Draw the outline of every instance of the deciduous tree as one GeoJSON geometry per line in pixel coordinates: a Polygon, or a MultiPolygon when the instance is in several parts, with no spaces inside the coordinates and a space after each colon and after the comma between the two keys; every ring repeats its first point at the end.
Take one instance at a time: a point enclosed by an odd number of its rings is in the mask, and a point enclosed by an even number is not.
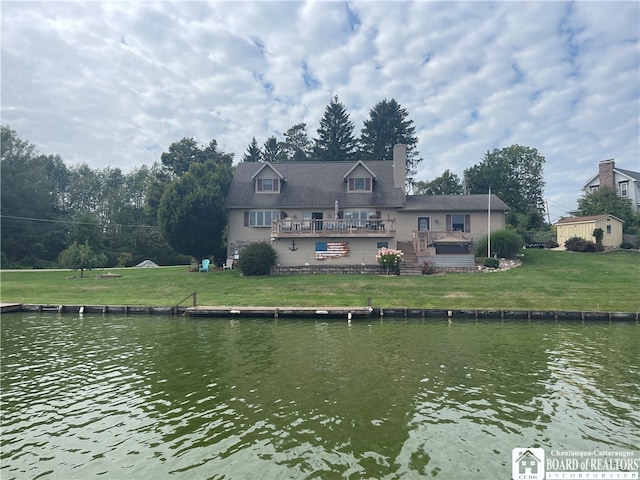
{"type": "Polygon", "coordinates": [[[444,195],[457,195],[463,193],[463,186],[461,181],[458,176],[447,169],[443,173],[442,175],[429,182],[418,181],[414,183],[414,193],[419,194],[444,195]]]}
{"type": "Polygon", "coordinates": [[[490,187],[492,192],[500,197],[510,208],[513,213],[528,214],[531,210],[536,211],[541,215],[544,211],[544,202],[543,191],[545,183],[543,179],[543,167],[546,159],[534,148],[516,145],[487,152],[480,163],[464,171],[468,192],[472,194],[486,194],[490,187]]]}
{"type": "Polygon", "coordinates": [[[619,218],[625,222],[623,227],[625,232],[630,232],[634,231],[636,227],[640,226],[640,215],[633,212],[632,204],[629,200],[618,196],[616,190],[607,186],[603,186],[598,189],[588,193],[578,199],[578,208],[584,216],[588,216],[606,214],[611,214],[619,218]]]}

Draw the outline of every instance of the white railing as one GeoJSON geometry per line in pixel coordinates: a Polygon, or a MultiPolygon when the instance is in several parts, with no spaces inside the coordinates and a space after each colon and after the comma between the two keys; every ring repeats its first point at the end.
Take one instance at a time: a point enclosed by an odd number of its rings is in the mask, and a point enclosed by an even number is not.
{"type": "Polygon", "coordinates": [[[308,235],[347,234],[386,234],[395,233],[396,229],[396,219],[390,219],[351,220],[335,219],[330,220],[310,219],[298,220],[292,219],[282,219],[272,221],[272,236],[275,237],[283,235],[288,235],[292,236],[298,234],[303,235],[310,234],[308,235]]]}
{"type": "Polygon", "coordinates": [[[460,231],[439,231],[428,230],[424,231],[413,231],[413,236],[414,252],[426,252],[429,247],[439,240],[454,238],[467,241],[470,240],[460,231]]]}

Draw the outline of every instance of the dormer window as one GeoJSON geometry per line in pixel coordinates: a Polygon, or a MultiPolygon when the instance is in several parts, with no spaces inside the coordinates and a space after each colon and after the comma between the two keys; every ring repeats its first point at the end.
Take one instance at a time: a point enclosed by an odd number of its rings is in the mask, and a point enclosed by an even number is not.
{"type": "Polygon", "coordinates": [[[256,181],[256,191],[262,193],[275,193],[279,192],[279,184],[280,180],[277,178],[258,178],[256,181]]]}
{"type": "Polygon", "coordinates": [[[371,192],[371,177],[350,177],[348,180],[348,192],[371,192]]]}
{"type": "Polygon", "coordinates": [[[343,176],[347,185],[347,193],[363,193],[372,192],[373,182],[376,178],[375,174],[361,161],[359,161],[343,176]]]}

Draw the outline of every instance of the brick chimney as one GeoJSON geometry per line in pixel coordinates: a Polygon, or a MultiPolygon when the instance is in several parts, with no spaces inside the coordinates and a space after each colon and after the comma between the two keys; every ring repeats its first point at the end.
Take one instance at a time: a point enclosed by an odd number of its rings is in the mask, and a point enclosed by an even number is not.
{"type": "Polygon", "coordinates": [[[613,158],[608,160],[604,160],[599,163],[599,177],[600,187],[606,186],[615,189],[616,187],[614,179],[614,174],[613,170],[615,167],[615,163],[613,158]]]}
{"type": "Polygon", "coordinates": [[[402,189],[403,195],[403,200],[406,193],[406,171],[407,149],[406,145],[400,144],[396,144],[393,148],[393,173],[394,187],[402,189]]]}

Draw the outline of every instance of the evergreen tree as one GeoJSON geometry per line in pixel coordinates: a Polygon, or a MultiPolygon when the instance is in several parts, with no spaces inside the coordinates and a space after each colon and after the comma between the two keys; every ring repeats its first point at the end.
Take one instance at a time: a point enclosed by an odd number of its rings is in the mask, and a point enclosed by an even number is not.
{"type": "Polygon", "coordinates": [[[358,154],[357,149],[357,141],[354,135],[354,125],[350,120],[345,108],[336,95],[326,108],[324,115],[320,122],[320,126],[317,131],[319,137],[314,140],[314,155],[316,160],[325,161],[334,161],[355,160],[358,154]]]}
{"type": "Polygon", "coordinates": [[[393,160],[393,147],[397,144],[403,144],[407,146],[407,158],[406,171],[407,177],[410,181],[417,170],[417,165],[422,161],[416,149],[418,139],[415,135],[415,127],[413,121],[408,118],[408,112],[394,99],[388,100],[384,99],[376,104],[370,111],[369,119],[365,120],[360,140],[362,158],[373,160],[393,160]]]}
{"type": "Polygon", "coordinates": [[[262,162],[262,153],[254,135],[250,144],[248,145],[247,150],[243,156],[242,162],[262,162]]]}
{"type": "Polygon", "coordinates": [[[297,161],[304,161],[309,159],[312,148],[312,144],[308,136],[306,123],[300,123],[293,126],[284,133],[285,140],[283,144],[283,148],[288,160],[297,161]]]}
{"type": "Polygon", "coordinates": [[[287,160],[286,154],[283,147],[283,143],[278,141],[275,136],[270,136],[267,140],[264,145],[263,156],[264,161],[273,163],[287,160]]]}

